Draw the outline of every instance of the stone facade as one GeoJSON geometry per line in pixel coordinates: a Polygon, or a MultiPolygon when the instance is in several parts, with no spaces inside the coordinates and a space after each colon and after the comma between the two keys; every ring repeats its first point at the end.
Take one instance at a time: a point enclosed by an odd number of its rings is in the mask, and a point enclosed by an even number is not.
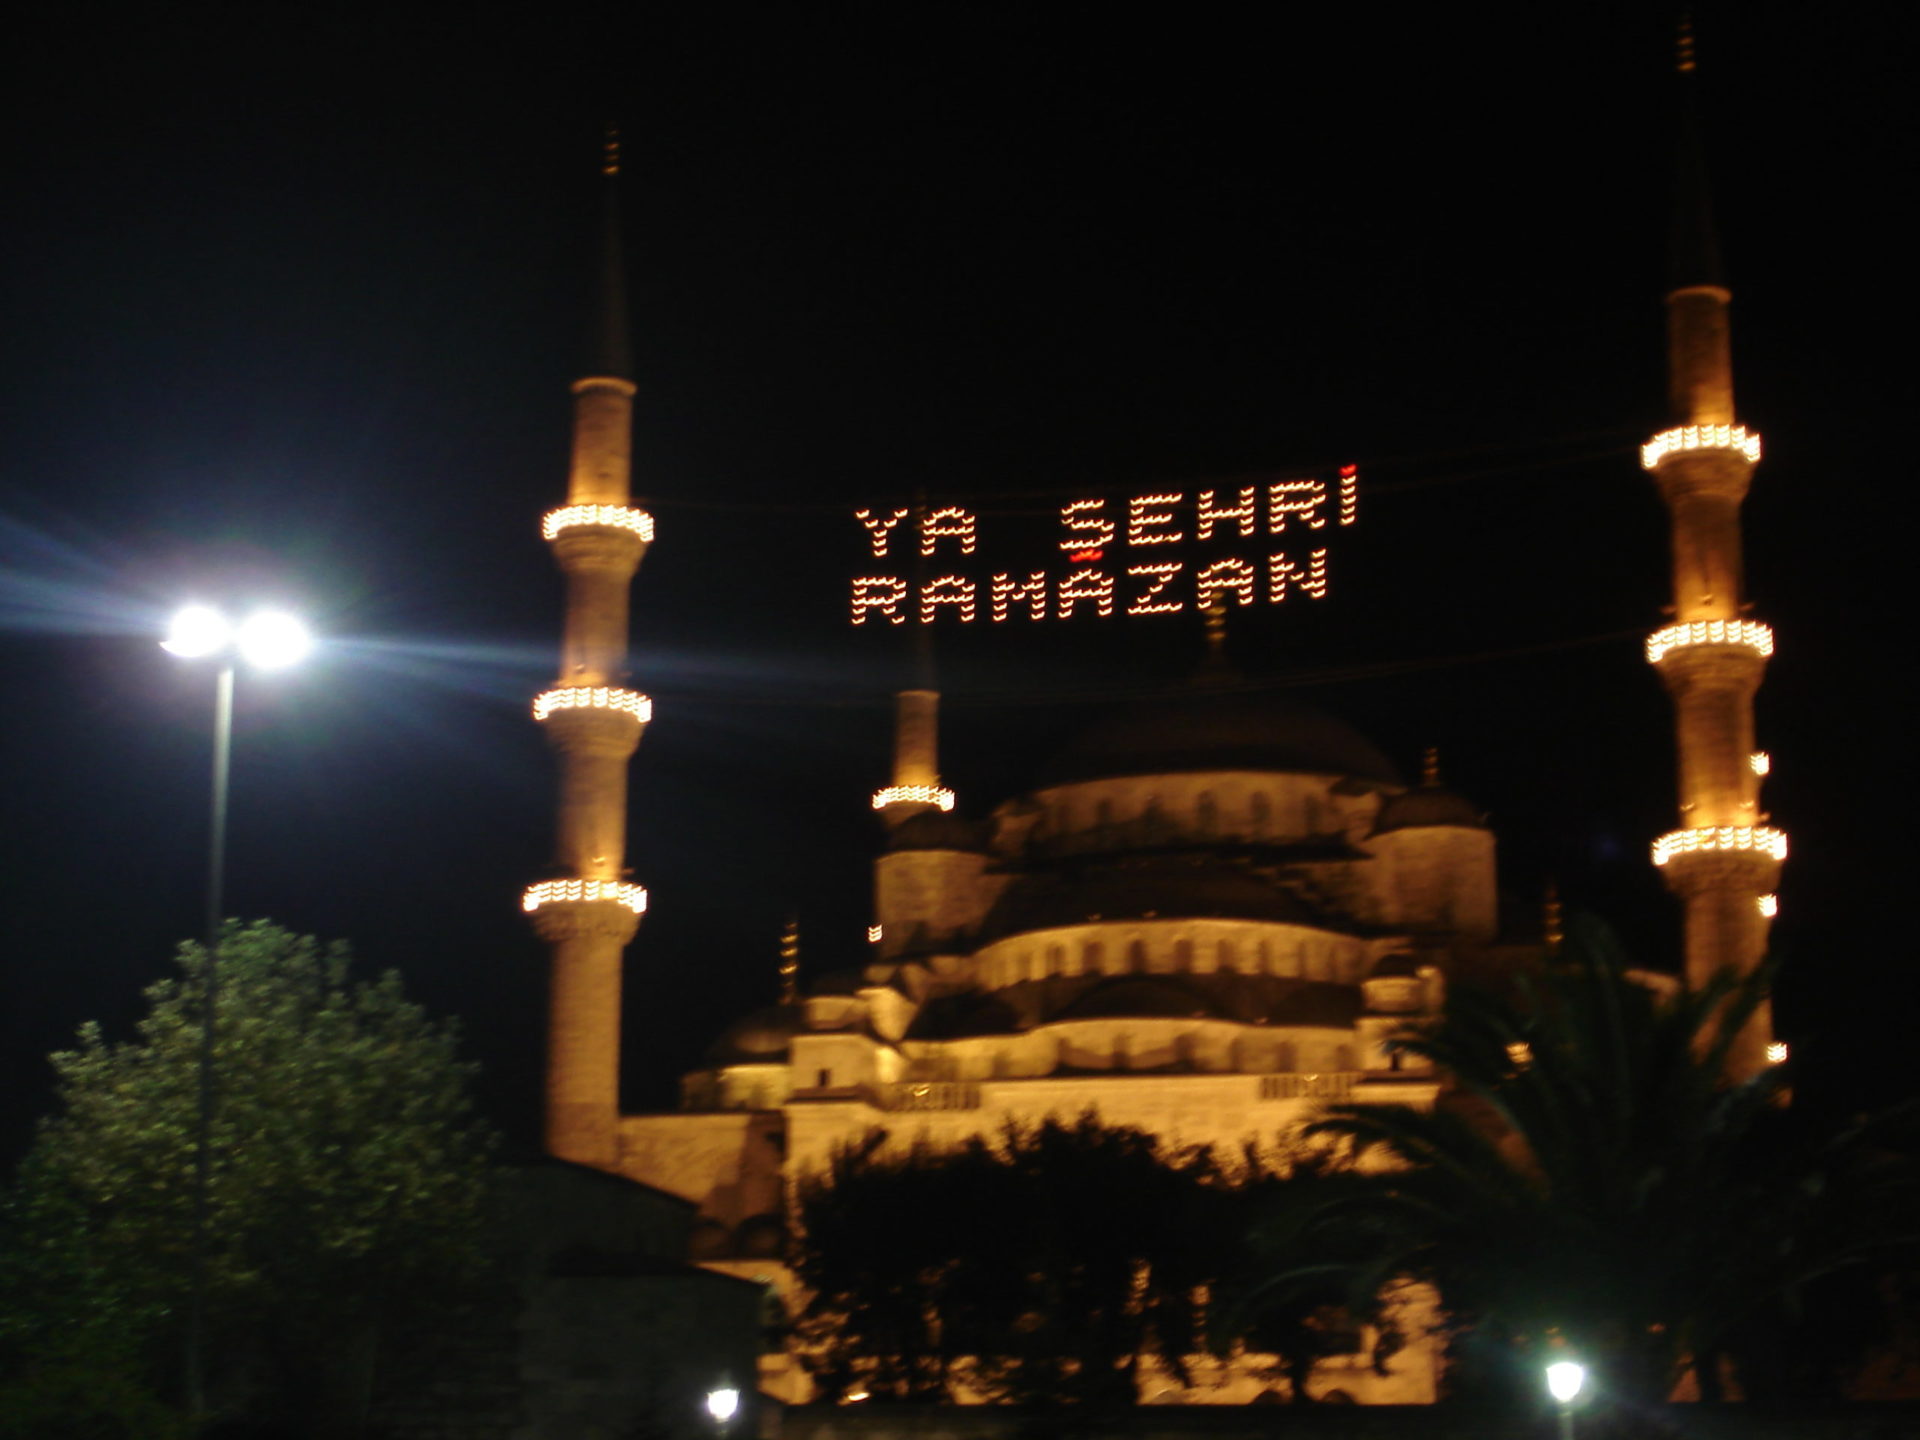
{"type": "MultiPolygon", "coordinates": [[[[1204,684],[1147,719],[1124,717],[1061,758],[1051,781],[971,822],[923,800],[886,806],[888,845],[875,863],[875,937],[866,961],[731,1026],[683,1086],[681,1111],[621,1118],[620,1171],[697,1203],[706,1263],[792,1292],[792,1278],[779,1260],[787,1198],[798,1177],[824,1170],[835,1150],[881,1129],[889,1146],[950,1146],[1005,1126],[1095,1111],[1105,1123],[1141,1127],[1173,1145],[1280,1148],[1326,1102],[1434,1104],[1439,1078],[1391,1052],[1386,1037],[1439,1011],[1450,972],[1489,964],[1495,909],[1494,839],[1472,807],[1429,775],[1410,788],[1371,745],[1332,717],[1275,699],[1250,698],[1204,684]]],[[[1314,1383],[1366,1403],[1431,1400],[1438,1368],[1431,1346],[1418,1342],[1396,1356],[1387,1374],[1330,1361],[1314,1383]]],[[[1150,1400],[1244,1403],[1273,1385],[1245,1365],[1204,1372],[1191,1390],[1149,1377],[1150,1400]]],[[[777,1355],[763,1364],[762,1386],[790,1402],[807,1398],[805,1376],[777,1355]]],[[[936,768],[903,737],[895,784],[934,788],[936,768]]],[[[930,736],[924,692],[915,692],[914,724],[930,736]]]]}

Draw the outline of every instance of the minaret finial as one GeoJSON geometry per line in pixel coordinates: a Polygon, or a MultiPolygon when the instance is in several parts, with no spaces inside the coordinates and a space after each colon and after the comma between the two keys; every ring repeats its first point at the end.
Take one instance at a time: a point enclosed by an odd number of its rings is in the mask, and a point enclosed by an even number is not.
{"type": "Polygon", "coordinates": [[[1438,747],[1428,746],[1423,753],[1421,782],[1424,787],[1437,787],[1441,784],[1438,747]]]}
{"type": "Polygon", "coordinates": [[[1679,151],[1676,178],[1674,221],[1670,259],[1672,288],[1725,285],[1717,233],[1712,214],[1711,195],[1696,99],[1698,66],[1691,12],[1683,12],[1678,25],[1675,62],[1678,90],[1679,151]]]}
{"type": "Polygon", "coordinates": [[[1225,663],[1225,646],[1227,627],[1227,609],[1223,595],[1216,593],[1205,609],[1205,632],[1209,663],[1216,666],[1225,663]]]}
{"type": "Polygon", "coordinates": [[[602,137],[601,170],[604,180],[604,212],[601,241],[602,249],[585,375],[631,380],[633,372],[628,326],[625,253],[620,210],[622,153],[619,129],[609,124],[602,137]]]}
{"type": "Polygon", "coordinates": [[[1562,904],[1556,882],[1550,878],[1547,882],[1542,901],[1543,934],[1546,946],[1550,952],[1557,952],[1563,943],[1564,935],[1562,904]]]}
{"type": "Polygon", "coordinates": [[[797,916],[789,916],[782,934],[779,953],[780,1003],[784,1005],[793,1005],[798,998],[799,950],[799,924],[797,916]]]}

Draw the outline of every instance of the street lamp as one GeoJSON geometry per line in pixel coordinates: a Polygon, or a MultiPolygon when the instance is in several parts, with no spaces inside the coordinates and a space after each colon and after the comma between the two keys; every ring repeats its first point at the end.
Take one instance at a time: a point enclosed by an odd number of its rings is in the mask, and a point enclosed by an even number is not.
{"type": "Polygon", "coordinates": [[[297,663],[313,647],[310,633],[299,619],[278,610],[258,610],[236,625],[214,606],[189,605],[173,616],[160,647],[183,659],[214,659],[220,664],[215,687],[210,828],[206,890],[202,1008],[194,1162],[194,1208],[191,1288],[186,1343],[186,1388],[190,1412],[196,1419],[204,1415],[205,1306],[214,1079],[218,951],[222,920],[233,696],[236,661],[261,669],[282,669],[297,663]]]}
{"type": "Polygon", "coordinates": [[[1574,1432],[1572,1413],[1572,1404],[1583,1389],[1587,1374],[1585,1366],[1573,1361],[1563,1360],[1546,1365],[1545,1376],[1549,1392],[1559,1405],[1561,1440],[1573,1440],[1574,1432]]]}
{"type": "Polygon", "coordinates": [[[705,1398],[706,1409],[722,1434],[726,1433],[729,1423],[737,1413],[740,1405],[740,1392],[732,1387],[721,1387],[708,1392],[705,1398]]]}

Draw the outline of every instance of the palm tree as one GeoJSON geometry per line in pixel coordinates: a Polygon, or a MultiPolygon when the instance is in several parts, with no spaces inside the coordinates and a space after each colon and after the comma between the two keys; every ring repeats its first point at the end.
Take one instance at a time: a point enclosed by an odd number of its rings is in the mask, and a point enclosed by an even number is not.
{"type": "Polygon", "coordinates": [[[1706,1399],[1719,1395],[1720,1358],[1748,1355],[1812,1282],[1911,1241],[1910,1196],[1908,1169],[1868,1164],[1865,1129],[1825,1135],[1785,1105],[1784,1065],[1739,1084],[1723,1079],[1727,1048],[1767,991],[1770,970],[1742,979],[1726,974],[1698,992],[1632,971],[1613,938],[1593,923],[1578,925],[1568,951],[1500,991],[1458,987],[1439,1026],[1397,1036],[1398,1047],[1431,1060],[1451,1077],[1450,1094],[1435,1111],[1373,1106],[1335,1106],[1308,1131],[1347,1142],[1364,1170],[1332,1204],[1266,1226],[1264,1288],[1284,1294],[1338,1270],[1356,1300],[1402,1276],[1429,1280],[1441,1290],[1458,1361],[1488,1354],[1512,1376],[1531,1372],[1558,1346],[1580,1354],[1612,1397],[1630,1403],[1665,1399],[1690,1364],[1706,1399]]]}

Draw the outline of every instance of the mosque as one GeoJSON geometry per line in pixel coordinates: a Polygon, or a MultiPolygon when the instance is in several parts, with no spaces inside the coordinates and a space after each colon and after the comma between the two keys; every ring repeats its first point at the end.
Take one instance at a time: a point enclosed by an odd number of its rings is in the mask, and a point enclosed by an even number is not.
{"type": "MultiPolygon", "coordinates": [[[[626,766],[653,711],[648,697],[625,687],[628,585],[654,534],[628,487],[633,385],[627,356],[610,144],[604,322],[597,356],[579,381],[568,500],[544,521],[569,594],[559,679],[533,706],[559,756],[558,871],[523,894],[522,906],[552,951],[546,1145],[556,1156],[643,1182],[698,1204],[697,1257],[711,1268],[791,1290],[784,1254],[789,1188],[843,1145],[883,1128],[892,1144],[955,1142],[1018,1121],[1095,1112],[1182,1144],[1269,1143],[1328,1101],[1433,1106],[1446,1082],[1383,1043],[1398,1029],[1439,1013],[1450,982],[1537,954],[1499,935],[1495,837],[1469,800],[1446,787],[1431,753],[1414,780],[1343,721],[1290,700],[1237,691],[1221,659],[1217,613],[1210,661],[1173,702],[1113,715],[1054,758],[1032,791],[964,808],[939,779],[937,690],[928,682],[899,694],[891,782],[873,797],[886,834],[875,868],[867,964],[798,987],[789,936],[783,1000],[727,1027],[668,1114],[620,1113],[618,1017],[623,955],[645,909],[645,891],[625,878],[626,766]]],[[[1676,271],[1668,300],[1672,427],[1648,441],[1642,459],[1671,512],[1673,612],[1645,649],[1674,700],[1680,827],[1652,842],[1652,857],[1684,904],[1688,976],[1759,964],[1785,839],[1759,808],[1766,758],[1754,748],[1753,701],[1773,640],[1743,600],[1739,514],[1760,447],[1733,412],[1726,290],[1717,265],[1694,146],[1684,143],[1676,271]]],[[[1360,1358],[1323,1367],[1314,1381],[1364,1403],[1431,1400],[1439,1367],[1431,1345],[1411,1344],[1382,1375],[1360,1358]]],[[[1741,1075],[1782,1057],[1763,1011],[1750,1025],[1730,1066],[1741,1075]]],[[[1269,1382],[1224,1371],[1205,1389],[1143,1399],[1249,1401],[1269,1382]]],[[[767,1357],[761,1387],[781,1399],[806,1399],[807,1379],[786,1356],[767,1357]]]]}

